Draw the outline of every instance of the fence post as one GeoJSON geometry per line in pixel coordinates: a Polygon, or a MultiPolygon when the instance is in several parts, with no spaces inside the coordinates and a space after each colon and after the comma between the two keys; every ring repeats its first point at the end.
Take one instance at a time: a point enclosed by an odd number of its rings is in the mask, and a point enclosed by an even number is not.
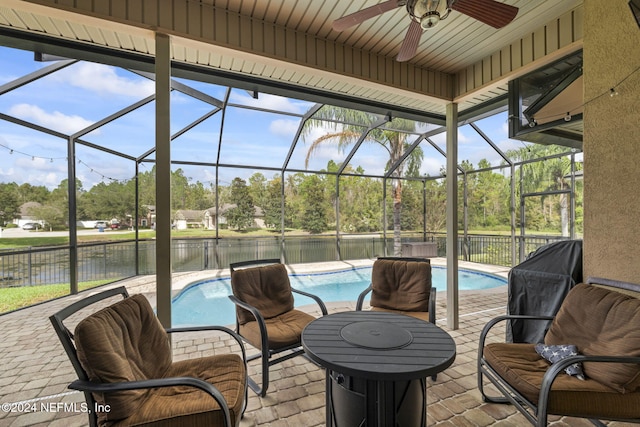
{"type": "Polygon", "coordinates": [[[209,265],[209,250],[208,241],[206,240],[203,241],[204,247],[204,268],[205,270],[208,269],[209,265]]]}

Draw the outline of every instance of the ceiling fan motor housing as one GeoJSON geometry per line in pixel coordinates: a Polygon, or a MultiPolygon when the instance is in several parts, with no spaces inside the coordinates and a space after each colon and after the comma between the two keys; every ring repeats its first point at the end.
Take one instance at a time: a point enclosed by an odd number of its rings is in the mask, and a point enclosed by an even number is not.
{"type": "Polygon", "coordinates": [[[421,28],[426,30],[435,26],[441,19],[440,13],[437,9],[441,0],[414,0],[407,3],[407,9],[409,13],[414,19],[420,23],[421,28]]]}

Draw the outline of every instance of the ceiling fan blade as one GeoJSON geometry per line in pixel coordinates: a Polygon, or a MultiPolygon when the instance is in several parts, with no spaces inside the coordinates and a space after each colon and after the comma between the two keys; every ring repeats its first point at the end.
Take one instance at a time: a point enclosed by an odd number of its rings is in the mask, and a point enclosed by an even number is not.
{"type": "Polygon", "coordinates": [[[401,6],[403,2],[399,0],[389,0],[382,3],[366,8],[354,13],[345,16],[338,19],[333,22],[333,29],[337,31],[342,31],[348,28],[361,23],[364,21],[401,6]]]}
{"type": "Polygon", "coordinates": [[[411,23],[408,29],[399,52],[396,58],[397,61],[402,62],[408,61],[416,55],[421,36],[423,31],[419,22],[411,19],[411,23]]]}
{"type": "Polygon", "coordinates": [[[502,28],[511,22],[516,17],[519,8],[493,0],[457,0],[451,5],[451,9],[459,12],[471,17],[495,28],[502,28]]]}

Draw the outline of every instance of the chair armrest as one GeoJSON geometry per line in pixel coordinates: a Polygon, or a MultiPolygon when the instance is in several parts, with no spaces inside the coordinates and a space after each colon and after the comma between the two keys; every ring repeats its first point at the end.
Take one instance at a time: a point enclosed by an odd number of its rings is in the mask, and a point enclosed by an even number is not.
{"type": "Polygon", "coordinates": [[[293,288],[291,288],[292,292],[294,292],[307,297],[314,299],[319,306],[321,310],[323,316],[328,314],[326,307],[323,301],[317,296],[313,294],[306,292],[293,288]]]}
{"type": "Polygon", "coordinates": [[[593,362],[600,363],[604,362],[609,363],[629,363],[640,364],[640,357],[620,356],[599,355],[595,356],[581,355],[576,355],[565,358],[551,365],[547,370],[543,378],[539,395],[538,408],[542,408],[546,411],[549,396],[553,383],[559,374],[564,371],[565,368],[574,363],[593,362]]]}
{"type": "Polygon", "coordinates": [[[479,340],[478,355],[479,360],[482,357],[484,345],[485,345],[486,337],[492,328],[499,323],[503,321],[514,319],[529,320],[542,320],[549,321],[555,318],[552,316],[546,316],[524,315],[501,315],[503,316],[498,316],[492,319],[486,324],[481,332],[479,340]]]}
{"type": "Polygon", "coordinates": [[[229,299],[235,304],[240,307],[248,311],[253,315],[257,322],[260,332],[262,349],[268,349],[268,334],[265,320],[257,308],[239,299],[234,295],[228,295],[229,299]]]}
{"type": "Polygon", "coordinates": [[[436,319],[435,318],[437,289],[433,285],[431,288],[428,306],[429,316],[429,321],[430,323],[435,324],[436,319]]]}
{"type": "Polygon", "coordinates": [[[362,310],[364,299],[368,293],[372,291],[372,288],[371,283],[367,288],[360,293],[357,299],[356,307],[356,311],[358,311],[362,310]]]}
{"type": "Polygon", "coordinates": [[[113,383],[98,383],[89,381],[77,380],[69,384],[68,388],[85,392],[106,393],[110,393],[128,390],[145,389],[178,386],[188,386],[197,388],[209,394],[218,404],[223,411],[225,419],[225,426],[231,427],[231,421],[230,412],[226,401],[221,392],[211,384],[197,378],[189,377],[172,377],[170,378],[152,379],[146,380],[125,382],[113,383]]]}
{"type": "Polygon", "coordinates": [[[212,331],[212,330],[225,332],[233,338],[239,345],[242,353],[243,361],[246,363],[247,362],[246,357],[245,347],[240,336],[235,332],[227,327],[214,325],[208,326],[183,327],[175,328],[166,328],[165,331],[170,334],[172,333],[191,332],[212,331]]]}

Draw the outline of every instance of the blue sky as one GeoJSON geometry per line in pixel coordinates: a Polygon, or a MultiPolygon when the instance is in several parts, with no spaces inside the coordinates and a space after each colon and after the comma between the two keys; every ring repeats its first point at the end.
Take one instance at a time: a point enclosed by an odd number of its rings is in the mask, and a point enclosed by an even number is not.
{"type": "MultiPolygon", "coordinates": [[[[88,62],[79,62],[22,87],[0,95],[0,112],[68,135],[76,133],[153,93],[155,85],[152,81],[126,70],[88,62]]],[[[225,114],[220,163],[243,164],[281,168],[301,119],[295,116],[230,107],[225,114]]],[[[55,188],[67,175],[66,140],[0,120],[0,182],[27,183],[55,188]]],[[[150,102],[125,116],[81,137],[85,141],[136,157],[154,148],[154,103],[150,102]]],[[[86,190],[101,181],[132,179],[135,173],[134,162],[88,147],[76,145],[76,173],[86,190]]],[[[217,113],[172,142],[172,157],[179,160],[215,163],[223,114],[217,113]]],[[[33,53],[0,46],[0,86],[50,64],[33,61],[33,53]]],[[[255,100],[245,90],[233,89],[230,98],[231,103],[302,114],[313,105],[308,102],[262,94],[255,100]]],[[[171,100],[171,128],[173,134],[213,109],[211,105],[174,91],[171,100]]],[[[484,157],[496,166],[502,158],[467,125],[459,129],[459,160],[470,160],[475,165],[484,157]]],[[[508,139],[507,115],[504,113],[478,122],[484,132],[504,151],[522,147],[524,143],[508,139]]],[[[364,144],[351,161],[352,166],[360,166],[369,174],[383,173],[388,154],[375,144],[364,144]]],[[[324,169],[330,159],[340,163],[348,153],[339,151],[334,144],[321,146],[311,159],[309,170],[324,169]]],[[[427,144],[423,142],[424,158],[421,172],[435,176],[446,163],[445,158],[427,144]]],[[[310,142],[325,133],[327,129],[317,128],[303,141],[297,143],[289,167],[302,169],[310,142]]],[[[211,184],[215,179],[215,168],[180,166],[192,180],[211,184]]],[[[224,99],[226,88],[209,84],[179,81],[218,99],[224,99]]],[[[220,179],[224,185],[237,176],[246,178],[256,171],[237,169],[220,169],[220,179]]],[[[445,134],[432,138],[444,150],[445,134]]],[[[261,171],[268,179],[277,172],[261,171]]],[[[140,171],[150,170],[152,165],[146,164],[140,171]]]]}

